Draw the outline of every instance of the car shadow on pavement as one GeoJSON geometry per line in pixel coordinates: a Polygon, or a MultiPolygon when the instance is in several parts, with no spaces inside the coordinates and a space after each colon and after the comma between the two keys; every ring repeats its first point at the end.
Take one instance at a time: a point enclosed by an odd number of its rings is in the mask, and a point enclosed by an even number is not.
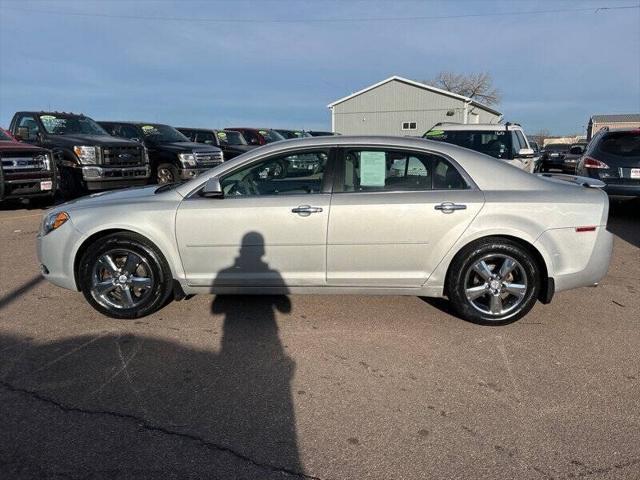
{"type": "Polygon", "coordinates": [[[618,237],[636,247],[640,247],[640,199],[623,200],[615,199],[611,199],[609,216],[607,228],[618,237]]]}
{"type": "MultiPolygon", "coordinates": [[[[276,311],[286,313],[291,311],[289,298],[282,296],[215,296],[211,308],[215,315],[224,315],[221,333],[214,328],[203,330],[197,346],[184,344],[178,333],[171,339],[108,331],[42,344],[27,338],[0,335],[0,478],[39,478],[55,476],[103,478],[198,478],[237,479],[306,478],[299,457],[291,384],[295,363],[287,354],[278,334],[276,311]]],[[[240,254],[228,271],[237,273],[250,268],[253,273],[280,278],[262,259],[261,235],[245,237],[240,254]]],[[[153,320],[135,321],[142,328],[153,320]]]]}
{"type": "Polygon", "coordinates": [[[21,296],[42,282],[45,279],[39,275],[33,277],[26,282],[22,285],[16,288],[4,295],[0,297],[0,311],[21,296]]]}

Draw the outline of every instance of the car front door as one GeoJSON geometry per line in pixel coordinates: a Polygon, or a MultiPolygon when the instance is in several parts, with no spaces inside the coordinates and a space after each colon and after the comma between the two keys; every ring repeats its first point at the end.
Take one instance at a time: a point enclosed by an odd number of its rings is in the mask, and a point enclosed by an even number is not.
{"type": "Polygon", "coordinates": [[[453,163],[440,156],[417,152],[370,148],[342,149],[336,164],[335,178],[327,240],[327,286],[396,287],[418,287],[424,284],[431,273],[478,213],[484,202],[484,195],[468,182],[453,163]]]}
{"type": "Polygon", "coordinates": [[[188,283],[194,286],[229,287],[265,287],[320,286],[325,285],[326,263],[326,240],[330,201],[330,178],[327,174],[330,154],[330,149],[310,149],[264,158],[238,167],[220,177],[223,194],[222,198],[206,198],[197,194],[185,199],[178,209],[176,221],[176,237],[188,283]],[[321,167],[317,170],[305,172],[284,170],[280,167],[301,155],[314,156],[321,167]]]}

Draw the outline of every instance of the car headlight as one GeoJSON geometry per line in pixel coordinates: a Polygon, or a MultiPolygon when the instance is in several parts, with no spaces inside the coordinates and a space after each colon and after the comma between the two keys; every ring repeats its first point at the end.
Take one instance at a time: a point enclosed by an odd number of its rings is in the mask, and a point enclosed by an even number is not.
{"type": "Polygon", "coordinates": [[[143,155],[143,159],[145,164],[149,165],[150,161],[148,151],[146,147],[144,146],[142,146],[143,155]]]}
{"type": "Polygon", "coordinates": [[[97,152],[97,148],[93,146],[74,146],[73,148],[74,152],[82,164],[97,164],[97,159],[98,154],[97,152]]]}
{"type": "Polygon", "coordinates": [[[196,160],[195,154],[191,153],[180,153],[178,156],[181,163],[186,167],[194,167],[197,165],[196,160]]]}
{"type": "Polygon", "coordinates": [[[67,222],[70,218],[68,213],[63,211],[53,212],[49,213],[44,217],[41,228],[41,232],[42,236],[46,235],[52,231],[57,229],[67,222]]]}
{"type": "Polygon", "coordinates": [[[51,168],[51,161],[49,155],[50,154],[44,154],[37,156],[35,159],[42,164],[42,168],[45,170],[50,170],[51,168]]]}

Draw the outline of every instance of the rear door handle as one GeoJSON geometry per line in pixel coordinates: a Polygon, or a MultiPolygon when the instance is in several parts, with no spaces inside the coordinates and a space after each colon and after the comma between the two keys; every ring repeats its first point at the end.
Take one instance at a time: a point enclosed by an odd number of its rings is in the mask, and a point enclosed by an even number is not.
{"type": "Polygon", "coordinates": [[[307,205],[301,205],[297,207],[292,209],[292,213],[296,213],[302,216],[307,216],[313,213],[318,213],[323,211],[324,210],[320,207],[315,207],[307,205]]]}
{"type": "Polygon", "coordinates": [[[452,213],[456,210],[464,210],[468,207],[467,206],[463,204],[456,204],[452,202],[444,202],[440,204],[435,206],[434,209],[437,210],[441,211],[444,213],[449,214],[447,213],[452,213]]]}

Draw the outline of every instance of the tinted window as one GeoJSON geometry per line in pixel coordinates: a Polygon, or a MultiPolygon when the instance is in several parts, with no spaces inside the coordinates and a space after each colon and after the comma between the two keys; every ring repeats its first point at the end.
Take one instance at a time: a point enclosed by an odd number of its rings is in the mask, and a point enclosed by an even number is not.
{"type": "Polygon", "coordinates": [[[193,130],[183,129],[179,129],[177,130],[190,140],[192,141],[196,141],[195,138],[196,136],[194,131],[193,130]]]}
{"type": "Polygon", "coordinates": [[[469,187],[460,174],[448,161],[431,155],[397,151],[368,150],[354,149],[345,151],[342,166],[341,178],[342,186],[341,191],[348,192],[393,191],[419,191],[435,189],[465,189],[469,187]]]}
{"type": "Polygon", "coordinates": [[[603,138],[599,148],[604,153],[608,153],[614,155],[626,157],[636,157],[640,156],[640,131],[633,132],[620,132],[610,133],[603,138]]]}
{"type": "Polygon", "coordinates": [[[259,130],[259,134],[263,137],[265,142],[268,143],[276,142],[277,141],[284,140],[285,138],[274,130],[259,130]]]}
{"type": "Polygon", "coordinates": [[[236,131],[217,131],[218,140],[223,144],[232,145],[248,145],[244,137],[240,132],[236,131]]]}
{"type": "Polygon", "coordinates": [[[0,130],[0,141],[13,141],[13,139],[1,129],[0,130]]]}
{"type": "Polygon", "coordinates": [[[171,126],[159,124],[145,124],[140,127],[145,138],[151,141],[159,143],[184,142],[188,142],[189,139],[171,126]]]}
{"type": "Polygon", "coordinates": [[[522,132],[518,130],[515,131],[517,137],[520,144],[520,148],[528,148],[526,140],[522,132]]]}
{"type": "Polygon", "coordinates": [[[260,139],[259,137],[254,131],[250,130],[243,130],[242,133],[245,138],[250,145],[260,145],[260,139]]]}
{"type": "Polygon", "coordinates": [[[135,139],[140,140],[141,134],[135,126],[126,124],[116,124],[102,123],[101,125],[109,134],[114,136],[119,137],[130,139],[135,139]]]}
{"type": "Polygon", "coordinates": [[[225,196],[247,196],[303,194],[320,193],[328,156],[328,150],[318,150],[316,151],[306,151],[295,154],[272,157],[239,169],[222,179],[221,183],[225,196]]]}
{"type": "Polygon", "coordinates": [[[201,131],[196,133],[195,137],[195,141],[199,143],[204,143],[210,145],[217,145],[216,139],[214,133],[209,131],[203,132],[202,133],[201,131]]]}
{"type": "Polygon", "coordinates": [[[434,129],[424,134],[424,138],[441,141],[454,144],[462,147],[467,148],[501,159],[507,159],[511,158],[512,142],[511,137],[505,130],[487,131],[460,130],[456,131],[447,131],[434,129]]]}

